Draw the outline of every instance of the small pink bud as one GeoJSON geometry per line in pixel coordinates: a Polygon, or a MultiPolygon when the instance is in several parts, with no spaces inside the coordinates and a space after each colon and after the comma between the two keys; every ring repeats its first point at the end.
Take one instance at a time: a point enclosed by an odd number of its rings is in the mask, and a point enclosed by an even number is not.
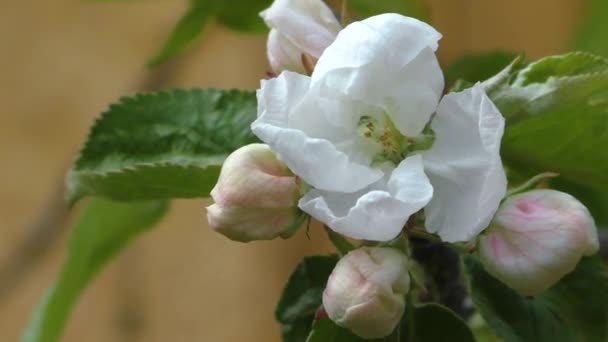
{"type": "Polygon", "coordinates": [[[251,144],[234,151],[223,164],[218,181],[211,193],[215,203],[207,208],[207,217],[211,228],[233,240],[245,242],[255,240],[267,240],[280,236],[285,238],[290,236],[300,224],[305,215],[297,207],[300,196],[298,180],[265,144],[251,144]]]}
{"type": "Polygon", "coordinates": [[[279,73],[284,70],[305,73],[305,69],[302,63],[302,54],[310,55],[315,59],[319,58],[327,46],[331,44],[342,27],[331,10],[322,0],[275,0],[271,6],[260,14],[271,30],[268,37],[267,48],[268,59],[274,72],[279,73]]]}
{"type": "Polygon", "coordinates": [[[410,278],[408,272],[408,259],[403,253],[393,248],[373,247],[363,247],[350,252],[339,261],[330,276],[325,290],[323,294],[323,306],[330,319],[340,326],[347,328],[360,337],[368,339],[381,338],[389,335],[395,329],[402,317],[405,307],[405,296],[409,290],[410,284],[410,278]]]}
{"type": "Polygon", "coordinates": [[[594,221],[586,207],[569,194],[553,190],[543,189],[528,192],[510,197],[499,208],[490,227],[479,237],[478,246],[479,256],[487,272],[523,295],[534,296],[549,288],[574,269],[582,257],[596,253],[599,248],[597,232],[594,221]]]}

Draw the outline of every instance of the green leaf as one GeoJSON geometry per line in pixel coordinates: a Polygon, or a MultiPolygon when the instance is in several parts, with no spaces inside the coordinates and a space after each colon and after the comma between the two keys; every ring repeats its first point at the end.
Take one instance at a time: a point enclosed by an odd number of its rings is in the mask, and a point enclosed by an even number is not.
{"type": "Polygon", "coordinates": [[[475,312],[469,320],[469,325],[474,336],[476,341],[483,342],[502,342],[502,340],[496,336],[495,332],[488,326],[486,322],[479,313],[480,312],[475,312]]]}
{"type": "Polygon", "coordinates": [[[203,34],[207,26],[215,19],[220,23],[231,29],[243,32],[266,32],[267,28],[258,13],[272,4],[272,0],[234,0],[230,1],[212,0],[190,0],[190,5],[188,9],[176,25],[159,53],[148,62],[148,67],[153,67],[163,63],[187,49],[203,34]]]}
{"type": "Polygon", "coordinates": [[[108,109],[94,125],[86,144],[68,177],[68,195],[72,203],[86,195],[99,196],[117,200],[141,200],[177,197],[186,198],[208,196],[217,179],[223,160],[234,150],[244,145],[257,141],[251,132],[249,126],[256,116],[256,101],[254,92],[232,90],[194,89],[190,90],[176,90],[125,97],[108,109]]]}
{"type": "Polygon", "coordinates": [[[442,342],[447,341],[470,342],[475,342],[472,332],[467,325],[465,321],[445,306],[433,303],[416,305],[414,312],[415,342],[442,342]]]}
{"type": "Polygon", "coordinates": [[[60,276],[56,283],[45,294],[29,324],[23,338],[23,342],[54,342],[60,339],[67,319],[80,294],[104,265],[122,249],[131,239],[147,230],[160,220],[166,212],[168,206],[166,201],[153,201],[133,203],[118,203],[100,199],[94,199],[89,203],[77,224],[71,238],[68,255],[62,267],[60,276]]]}
{"type": "Polygon", "coordinates": [[[229,28],[243,32],[266,32],[268,29],[259,15],[260,12],[271,5],[272,0],[246,0],[234,1],[224,2],[222,7],[217,16],[218,21],[229,28]]]}
{"type": "Polygon", "coordinates": [[[338,256],[332,255],[330,256],[314,256],[306,257],[296,268],[292,274],[283,292],[276,311],[276,319],[282,325],[283,341],[288,342],[304,342],[309,334],[315,312],[321,305],[321,297],[328,278],[338,260],[338,256]]]}
{"type": "Polygon", "coordinates": [[[152,67],[160,64],[166,61],[170,58],[182,52],[202,34],[215,13],[216,9],[213,1],[190,1],[190,5],[187,11],[178,22],[168,38],[160,52],[148,62],[148,66],[152,67]]]}
{"type": "Polygon", "coordinates": [[[306,340],[306,342],[358,342],[369,341],[358,337],[346,329],[338,326],[334,323],[328,318],[324,318],[315,321],[313,325],[312,330],[309,336],[306,340]]]}
{"type": "Polygon", "coordinates": [[[584,13],[581,27],[575,38],[574,44],[574,48],[581,50],[598,54],[608,58],[608,40],[606,36],[608,29],[608,22],[606,19],[608,16],[608,1],[602,0],[587,0],[585,6],[585,13],[584,13]]]}
{"type": "Polygon", "coordinates": [[[608,273],[598,257],[584,257],[575,270],[566,276],[556,285],[534,298],[523,297],[485,272],[482,265],[471,255],[465,258],[465,268],[468,274],[472,298],[476,306],[488,324],[496,331],[497,335],[507,342],[513,342],[606,341],[608,337],[608,273]]]}
{"type": "Polygon", "coordinates": [[[512,53],[503,51],[494,51],[494,52],[471,54],[466,55],[453,62],[445,71],[446,84],[450,87],[458,80],[466,81],[469,83],[474,83],[483,81],[491,77],[502,70],[512,62],[518,56],[512,53]]]}
{"type": "Polygon", "coordinates": [[[384,13],[399,13],[425,21],[428,21],[428,12],[424,0],[355,0],[347,0],[349,8],[352,12],[355,18],[365,18],[384,13]]]}
{"type": "Polygon", "coordinates": [[[506,118],[507,124],[502,143],[501,155],[508,165],[514,166],[531,174],[549,171],[559,173],[564,179],[580,185],[595,188],[604,192],[608,192],[608,154],[604,151],[608,143],[608,60],[585,53],[572,53],[564,55],[545,58],[526,66],[520,58],[496,76],[483,83],[489,95],[506,118]]]}

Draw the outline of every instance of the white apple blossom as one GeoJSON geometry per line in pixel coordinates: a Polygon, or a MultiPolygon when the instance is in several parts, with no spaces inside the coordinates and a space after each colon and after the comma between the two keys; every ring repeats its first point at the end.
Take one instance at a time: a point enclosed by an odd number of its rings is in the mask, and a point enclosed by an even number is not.
{"type": "Polygon", "coordinates": [[[595,254],[599,248],[598,234],[594,221],[586,207],[571,195],[551,189],[540,189],[509,197],[500,207],[489,229],[479,236],[478,249],[481,262],[489,273],[523,295],[534,296],[550,287],[575,268],[582,256],[595,254]]]}
{"type": "Polygon", "coordinates": [[[292,171],[312,188],[299,202],[300,208],[339,233],[355,238],[379,241],[389,240],[397,236],[411,215],[424,208],[427,216],[427,230],[438,233],[446,241],[468,241],[486,227],[505,193],[506,179],[499,155],[500,140],[504,129],[504,119],[479,85],[459,93],[448,94],[439,104],[444,85],[443,76],[434,53],[441,35],[429,25],[415,19],[395,14],[383,14],[353,23],[340,32],[335,40],[321,56],[311,77],[285,71],[275,79],[263,81],[258,93],[258,118],[252,125],[253,132],[273,149],[292,171]],[[431,127],[437,133],[433,145],[425,128],[436,111],[431,127]]]}
{"type": "Polygon", "coordinates": [[[331,10],[322,0],[275,0],[269,8],[259,14],[271,29],[268,36],[267,47],[268,60],[274,72],[278,73],[284,70],[288,70],[305,74],[305,69],[302,63],[302,53],[306,54],[316,59],[320,57],[323,52],[334,40],[341,27],[331,10]]]}

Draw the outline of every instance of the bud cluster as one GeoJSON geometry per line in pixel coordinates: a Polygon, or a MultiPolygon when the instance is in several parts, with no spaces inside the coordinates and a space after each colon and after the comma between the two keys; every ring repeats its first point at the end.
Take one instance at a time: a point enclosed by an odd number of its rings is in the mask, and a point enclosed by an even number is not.
{"type": "MultiPolygon", "coordinates": [[[[427,125],[430,132],[403,135],[403,123],[411,124],[415,120],[395,121],[384,113],[366,114],[374,104],[380,106],[391,90],[363,89],[355,81],[368,81],[391,59],[385,56],[378,65],[369,62],[343,67],[340,59],[336,71],[322,84],[314,75],[308,77],[287,72],[268,82],[276,81],[270,90],[258,90],[258,112],[266,106],[269,113],[263,123],[271,134],[263,137],[253,129],[260,139],[274,147],[281,158],[267,144],[253,144],[241,148],[226,158],[216,186],[211,193],[215,203],[206,208],[209,225],[216,231],[237,242],[290,237],[306,217],[298,206],[333,229],[330,223],[360,225],[373,232],[384,225],[373,224],[371,218],[383,217],[387,220],[379,222],[397,222],[395,233],[385,240],[347,234],[351,229],[333,230],[355,238],[369,241],[388,241],[397,234],[398,239],[403,226],[424,216],[427,232],[437,233],[442,241],[457,242],[475,238],[478,257],[488,273],[524,296],[536,296],[555,284],[574,269],[582,257],[596,253],[599,248],[597,229],[588,209],[574,197],[555,190],[534,190],[507,197],[501,202],[506,191],[506,179],[500,158],[500,140],[503,134],[504,118],[479,85],[458,94],[447,95],[439,105],[433,101],[431,112],[437,109],[430,125],[423,121],[420,130],[427,125]],[[338,106],[322,96],[314,97],[314,101],[331,103],[331,112],[318,114],[316,106],[305,107],[305,118],[297,118],[287,112],[303,103],[299,99],[313,80],[329,88],[342,80],[348,84],[341,91],[349,96],[356,97],[355,106],[366,100],[357,98],[379,93],[371,98],[357,124],[349,121],[343,125],[339,120],[338,106]],[[319,155],[326,156],[327,165],[347,166],[327,168],[311,152],[329,144],[316,136],[330,136],[328,127],[316,127],[312,120],[322,117],[326,126],[352,126],[356,137],[349,139],[342,130],[336,139],[336,149],[352,150],[361,141],[372,152],[369,164],[385,166],[397,176],[357,168],[357,175],[346,175],[348,167],[362,166],[350,161],[345,153],[327,154],[320,150],[319,155]],[[296,145],[306,132],[289,127],[282,121],[296,121],[301,126],[313,128],[308,144],[296,145]],[[314,180],[319,177],[317,185],[296,168],[307,163],[323,167],[307,173],[314,180]],[[413,213],[401,220],[403,205],[417,196],[423,199],[405,207],[413,213]],[[363,69],[349,77],[342,75],[343,69],[363,69]],[[368,178],[373,179],[359,188],[340,178],[357,183],[368,178]],[[323,176],[335,171],[340,175],[326,182],[323,176]],[[282,152],[273,143],[296,154],[295,158],[282,152]],[[332,159],[345,158],[345,164],[331,164],[332,159]],[[438,210],[453,203],[452,210],[438,210]],[[295,172],[311,186],[303,185],[295,172]],[[470,123],[478,132],[468,132],[470,123]],[[450,122],[456,116],[464,122],[450,122]],[[433,171],[427,179],[426,169],[433,171]]],[[[357,247],[339,260],[327,282],[322,296],[323,308],[332,321],[363,338],[375,339],[389,336],[401,321],[406,306],[406,295],[410,292],[409,251],[389,247],[357,247]]],[[[275,0],[270,8],[260,14],[270,28],[267,45],[269,63],[277,75],[284,71],[311,74],[311,66],[306,63],[317,60],[327,47],[342,59],[354,54],[360,57],[373,53],[358,46],[354,53],[339,44],[348,27],[338,36],[342,27],[323,0],[275,0]]],[[[372,39],[384,20],[413,30],[417,28],[435,44],[441,35],[418,22],[387,16],[356,26],[355,29],[370,35],[364,43],[374,42],[382,48],[387,36],[381,35],[380,43],[372,39]]],[[[431,58],[436,47],[426,46],[413,63],[431,58]]],[[[317,72],[327,67],[323,58],[318,63],[317,72]]],[[[406,90],[425,87],[416,81],[406,90]]],[[[358,152],[351,157],[354,160],[365,160],[358,152]]],[[[434,84],[441,95],[444,83],[434,84]]],[[[396,110],[402,109],[389,100],[387,104],[396,110]]],[[[398,50],[411,45],[395,44],[398,50]]],[[[395,82],[386,87],[399,87],[395,82]]]]}

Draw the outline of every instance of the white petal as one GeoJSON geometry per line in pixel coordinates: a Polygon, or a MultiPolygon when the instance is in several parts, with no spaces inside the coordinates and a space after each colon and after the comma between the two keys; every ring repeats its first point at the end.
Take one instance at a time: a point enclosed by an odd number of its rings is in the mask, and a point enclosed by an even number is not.
{"type": "Polygon", "coordinates": [[[258,118],[252,125],[253,132],[276,152],[282,161],[297,175],[310,185],[317,188],[332,191],[353,192],[377,181],[384,175],[382,171],[357,162],[341,151],[329,140],[312,136],[317,134],[342,136],[343,132],[338,129],[332,131],[332,126],[325,122],[322,114],[313,112],[309,114],[300,110],[308,108],[302,104],[308,87],[309,77],[290,72],[283,72],[277,78],[263,82],[262,87],[258,92],[258,118]]]}
{"type": "Polygon", "coordinates": [[[326,47],[332,43],[341,26],[329,7],[322,0],[275,0],[271,7],[261,13],[260,14],[268,26],[276,29],[301,51],[311,55],[316,58],[320,57],[326,47]]]}
{"type": "Polygon", "coordinates": [[[292,72],[285,71],[275,78],[261,81],[261,87],[257,90],[258,109],[258,120],[262,119],[267,123],[279,125],[283,125],[287,119],[292,108],[301,103],[308,89],[310,81],[309,77],[292,72]]]}
{"type": "Polygon", "coordinates": [[[334,43],[328,47],[319,60],[312,76],[312,85],[328,96],[345,96],[381,108],[392,117],[396,125],[404,135],[416,136],[424,127],[436,107],[443,90],[443,76],[434,53],[441,35],[429,25],[415,19],[395,14],[384,14],[353,23],[340,32],[334,43]]]}
{"type": "Polygon", "coordinates": [[[506,177],[500,157],[500,144],[504,129],[504,119],[478,83],[473,87],[462,92],[449,94],[443,98],[431,125],[436,135],[436,140],[432,148],[423,154],[426,171],[435,190],[435,195],[425,209],[427,230],[438,233],[442,239],[449,242],[468,241],[487,227],[506,191],[506,177]]]}
{"type": "Polygon", "coordinates": [[[307,74],[301,59],[301,51],[284,36],[275,29],[271,29],[268,36],[267,45],[267,54],[270,65],[274,72],[279,73],[284,70],[288,70],[302,74],[307,74]]]}
{"type": "Polygon", "coordinates": [[[315,189],[311,190],[300,200],[299,205],[301,209],[325,224],[335,231],[353,238],[377,241],[387,241],[397,236],[403,228],[409,217],[427,204],[432,197],[433,189],[423,171],[422,160],[420,156],[412,156],[403,161],[392,173],[388,181],[384,179],[358,192],[349,194],[323,191],[315,189]]]}

